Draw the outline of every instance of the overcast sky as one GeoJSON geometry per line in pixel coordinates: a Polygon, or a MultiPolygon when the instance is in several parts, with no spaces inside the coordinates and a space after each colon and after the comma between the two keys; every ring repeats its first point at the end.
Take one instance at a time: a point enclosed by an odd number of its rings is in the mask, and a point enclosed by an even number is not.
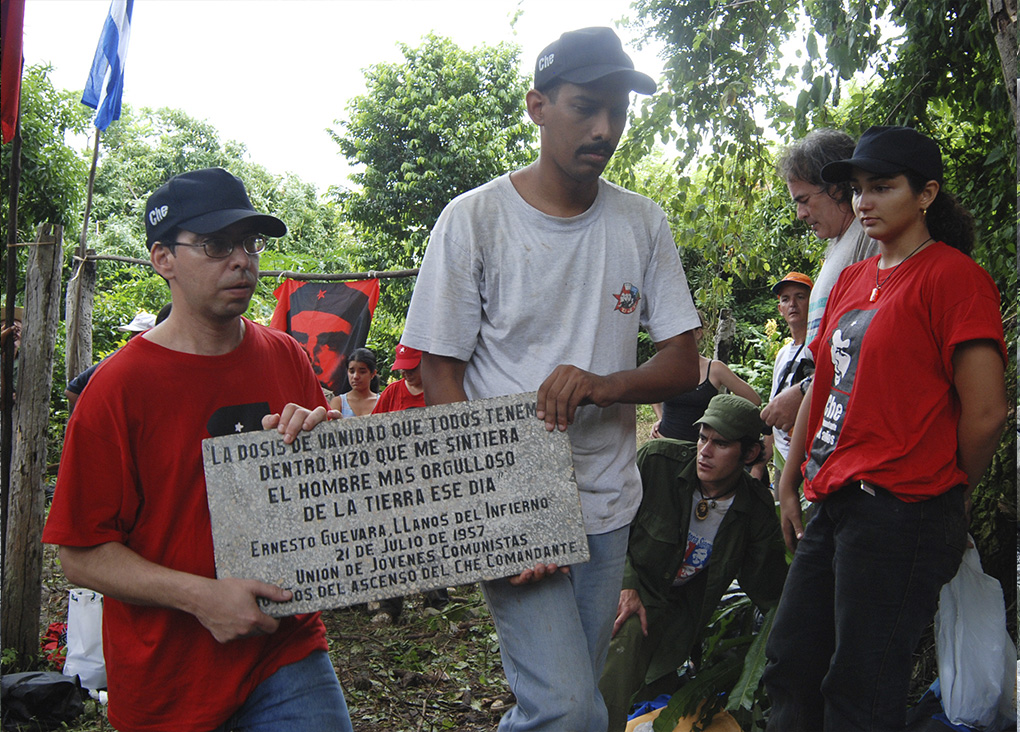
{"type": "MultiPolygon", "coordinates": [[[[592,25],[611,25],[632,13],[627,0],[135,0],[123,100],[135,107],[175,107],[216,126],[223,138],[244,142],[252,159],[275,173],[292,172],[323,190],[332,183],[346,184],[349,169],[324,130],[345,114],[347,100],[365,91],[362,69],[376,63],[401,60],[397,41],[416,46],[429,30],[450,37],[463,48],[507,40],[522,45],[522,71],[530,75],[538,52],[564,31],[592,25]],[[510,21],[519,7],[523,13],[514,30],[510,21]]],[[[48,63],[55,67],[50,77],[58,88],[81,90],[85,84],[110,0],[26,0],[24,50],[26,64],[48,63]]],[[[638,69],[658,79],[663,67],[655,49],[637,50],[630,33],[619,31],[638,69]]]]}

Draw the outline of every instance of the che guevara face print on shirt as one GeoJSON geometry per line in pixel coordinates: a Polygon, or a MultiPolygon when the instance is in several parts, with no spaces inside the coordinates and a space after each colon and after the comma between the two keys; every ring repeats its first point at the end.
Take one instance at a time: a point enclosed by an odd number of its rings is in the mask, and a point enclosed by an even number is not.
{"type": "MultiPolygon", "coordinates": [[[[843,426],[847,407],[853,388],[860,356],[862,341],[877,310],[852,310],[841,315],[829,343],[833,369],[832,382],[829,386],[822,422],[813,438],[807,467],[805,472],[807,479],[812,479],[835,449],[843,426]]],[[[819,398],[824,392],[821,384],[814,383],[814,398],[819,398]]]]}

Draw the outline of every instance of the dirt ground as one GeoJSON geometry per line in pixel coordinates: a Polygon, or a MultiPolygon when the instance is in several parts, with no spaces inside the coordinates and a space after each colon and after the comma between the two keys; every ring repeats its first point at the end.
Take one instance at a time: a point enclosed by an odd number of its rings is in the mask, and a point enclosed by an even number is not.
{"type": "MultiPolygon", "coordinates": [[[[371,623],[371,616],[362,609],[339,609],[322,613],[329,637],[330,655],[345,693],[355,732],[421,732],[494,730],[503,711],[514,702],[502,672],[495,633],[477,585],[469,585],[451,590],[451,603],[440,612],[424,607],[420,595],[406,599],[404,612],[397,624],[382,626],[371,623]]],[[[50,622],[67,622],[67,586],[52,547],[46,547],[42,599],[41,629],[44,633],[50,622]]],[[[70,730],[77,732],[112,731],[104,707],[89,700],[85,713],[70,730]]]]}

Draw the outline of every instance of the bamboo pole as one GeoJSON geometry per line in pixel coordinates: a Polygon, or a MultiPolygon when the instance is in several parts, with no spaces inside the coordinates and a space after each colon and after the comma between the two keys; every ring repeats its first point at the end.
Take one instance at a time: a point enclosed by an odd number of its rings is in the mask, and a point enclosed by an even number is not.
{"type": "MultiPolygon", "coordinates": [[[[304,273],[286,270],[263,270],[259,272],[260,277],[286,278],[302,281],[337,281],[398,278],[416,276],[420,270],[412,269],[385,271],[371,271],[359,273],[304,273]]],[[[116,255],[106,255],[89,253],[85,258],[75,255],[75,261],[110,261],[147,266],[151,266],[150,260],[146,259],[116,255]]]]}

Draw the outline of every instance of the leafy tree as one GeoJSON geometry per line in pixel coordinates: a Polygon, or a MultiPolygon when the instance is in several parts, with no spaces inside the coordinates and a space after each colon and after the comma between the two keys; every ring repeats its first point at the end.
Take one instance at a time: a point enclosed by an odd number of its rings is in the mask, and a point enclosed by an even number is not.
{"type": "MultiPolygon", "coordinates": [[[[65,135],[85,133],[89,126],[88,110],[79,103],[72,93],[55,89],[48,77],[52,67],[35,65],[24,69],[21,91],[21,180],[19,190],[18,225],[22,237],[31,237],[35,227],[42,223],[52,223],[64,226],[73,237],[76,226],[80,230],[79,215],[88,174],[87,162],[83,156],[65,143],[65,135]]],[[[0,210],[0,226],[7,230],[9,178],[13,145],[7,144],[0,151],[3,174],[0,183],[0,196],[4,202],[0,210]]]]}
{"type": "Polygon", "coordinates": [[[872,124],[910,124],[942,141],[948,163],[947,180],[980,222],[983,245],[975,255],[1005,287],[1015,281],[1012,198],[1014,125],[1001,111],[1008,102],[999,57],[985,4],[943,0],[926,3],[855,3],[847,6],[839,0],[764,1],[729,5],[708,0],[638,0],[637,9],[648,35],[666,43],[666,86],[645,103],[619,158],[624,169],[659,138],[676,137],[680,168],[693,159],[709,141],[712,149],[699,159],[699,167],[724,188],[726,194],[753,204],[757,189],[774,187],[770,135],[792,140],[816,125],[840,126],[854,135],[872,124]],[[797,63],[782,68],[784,41],[796,48],[797,63]],[[867,68],[873,69],[875,81],[863,87],[852,80],[867,68]],[[795,104],[782,102],[784,92],[797,93],[795,104]],[[881,37],[892,27],[896,35],[890,42],[881,37]],[[767,119],[769,135],[756,120],[767,119]]]}
{"type": "MultiPolygon", "coordinates": [[[[430,230],[445,205],[456,196],[495,177],[530,162],[535,135],[533,125],[525,120],[524,98],[530,82],[518,72],[519,48],[514,44],[483,45],[466,52],[450,40],[429,33],[416,49],[400,43],[403,62],[375,64],[366,70],[367,93],[348,102],[347,118],[328,131],[344,156],[361,169],[350,177],[357,187],[352,189],[330,188],[348,221],[354,226],[359,241],[347,252],[356,271],[412,269],[420,264],[430,230]]],[[[392,279],[384,281],[370,343],[381,355],[391,353],[400,336],[413,284],[412,279],[392,279]]]]}
{"type": "Polygon", "coordinates": [[[518,71],[519,48],[511,44],[485,45],[465,52],[450,40],[429,33],[418,48],[399,43],[404,62],[375,64],[366,70],[368,92],[349,101],[348,118],[329,132],[345,157],[363,168],[351,177],[358,189],[334,191],[351,221],[374,241],[398,243],[400,251],[385,251],[383,259],[395,267],[416,266],[422,256],[429,231],[444,206],[456,196],[492,178],[531,161],[534,127],[524,119],[524,97],[530,85],[518,71]]]}
{"type": "MultiPolygon", "coordinates": [[[[320,200],[314,186],[291,175],[280,177],[249,159],[244,145],[234,141],[221,142],[219,132],[208,122],[194,119],[181,110],[167,108],[135,110],[126,104],[122,117],[105,132],[94,192],[92,236],[88,244],[99,253],[148,259],[142,214],[147,196],[175,174],[206,167],[223,167],[243,179],[255,208],[275,214],[287,223],[289,232],[262,257],[262,268],[314,272],[340,272],[350,267],[343,254],[351,239],[334,203],[320,200]]],[[[141,307],[155,312],[170,299],[165,283],[149,269],[135,265],[103,262],[99,269],[95,316],[96,351],[100,356],[115,349],[121,342],[114,328],[141,307]]],[[[249,312],[252,317],[267,321],[275,305],[272,282],[262,282],[249,312]]]]}

